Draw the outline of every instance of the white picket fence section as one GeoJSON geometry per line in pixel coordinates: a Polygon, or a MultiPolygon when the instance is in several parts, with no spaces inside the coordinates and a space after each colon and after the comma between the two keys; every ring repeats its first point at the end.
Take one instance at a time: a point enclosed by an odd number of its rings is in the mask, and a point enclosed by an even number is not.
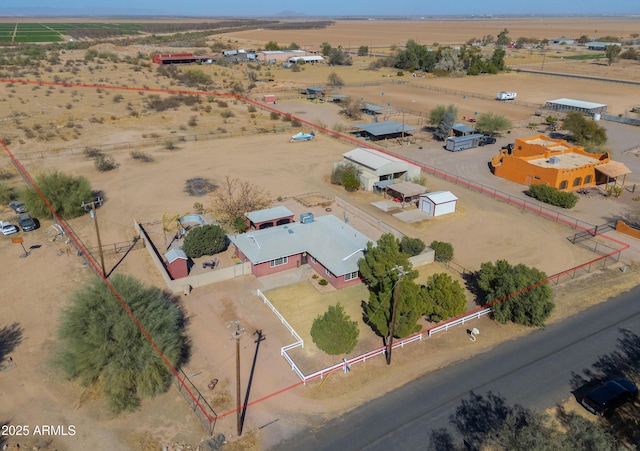
{"type": "MultiPolygon", "coordinates": [[[[257,288],[256,293],[281,321],[294,337],[296,340],[293,344],[286,345],[281,348],[281,354],[289,364],[293,370],[304,383],[319,377],[322,378],[332,372],[341,369],[346,372],[352,364],[366,362],[366,360],[377,356],[386,354],[386,347],[381,347],[360,355],[325,368],[305,376],[287,352],[298,347],[304,348],[304,341],[261,291],[257,288]]],[[[395,340],[391,349],[401,348],[408,344],[422,340],[424,335],[428,338],[435,333],[445,331],[452,327],[464,324],[469,321],[479,318],[491,312],[491,308],[486,308],[481,310],[477,311],[427,330],[423,331],[401,340],[395,340]]]]}

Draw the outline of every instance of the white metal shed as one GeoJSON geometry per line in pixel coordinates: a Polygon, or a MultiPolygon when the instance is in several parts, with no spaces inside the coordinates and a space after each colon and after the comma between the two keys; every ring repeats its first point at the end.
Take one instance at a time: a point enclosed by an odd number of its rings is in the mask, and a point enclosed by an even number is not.
{"type": "Polygon", "coordinates": [[[420,195],[419,200],[419,204],[418,206],[420,210],[434,217],[455,212],[458,198],[449,191],[438,191],[420,195]]]}

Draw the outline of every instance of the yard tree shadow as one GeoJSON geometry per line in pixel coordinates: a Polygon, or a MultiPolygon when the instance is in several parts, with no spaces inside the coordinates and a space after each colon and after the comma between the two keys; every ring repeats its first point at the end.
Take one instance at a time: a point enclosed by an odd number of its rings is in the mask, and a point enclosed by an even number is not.
{"type": "Polygon", "coordinates": [[[23,330],[19,323],[15,322],[12,325],[5,326],[0,329],[0,362],[4,361],[13,350],[20,344],[22,340],[23,330]]]}
{"type": "Polygon", "coordinates": [[[468,447],[478,446],[493,432],[501,426],[508,416],[513,414],[521,408],[517,406],[514,407],[507,405],[504,398],[489,391],[485,396],[471,392],[468,398],[462,400],[460,404],[456,409],[455,413],[450,416],[450,423],[454,425],[463,438],[468,447]]]}

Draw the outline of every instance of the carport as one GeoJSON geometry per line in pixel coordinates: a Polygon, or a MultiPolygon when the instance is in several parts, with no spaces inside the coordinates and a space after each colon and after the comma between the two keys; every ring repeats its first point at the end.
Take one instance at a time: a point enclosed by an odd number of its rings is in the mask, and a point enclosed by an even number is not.
{"type": "Polygon", "coordinates": [[[415,128],[402,122],[388,121],[383,122],[365,123],[352,126],[353,129],[358,129],[358,136],[363,136],[367,139],[374,140],[378,140],[404,137],[412,135],[408,132],[414,131],[415,128]]]}
{"type": "Polygon", "coordinates": [[[388,185],[385,189],[385,193],[394,198],[399,200],[399,202],[403,204],[412,202],[418,199],[420,195],[425,193],[427,190],[424,186],[411,182],[405,182],[388,185]]]}
{"type": "Polygon", "coordinates": [[[606,188],[609,189],[609,182],[613,182],[612,188],[618,186],[618,180],[621,175],[623,178],[620,187],[624,187],[626,179],[626,175],[632,172],[624,163],[613,161],[609,161],[609,162],[595,166],[596,172],[600,174],[597,178],[596,183],[600,184],[604,183],[606,188]]]}

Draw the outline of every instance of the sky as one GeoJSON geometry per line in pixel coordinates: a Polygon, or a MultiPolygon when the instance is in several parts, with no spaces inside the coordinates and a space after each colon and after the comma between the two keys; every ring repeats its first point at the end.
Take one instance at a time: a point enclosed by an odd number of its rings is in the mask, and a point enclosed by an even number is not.
{"type": "Polygon", "coordinates": [[[515,0],[458,0],[454,1],[404,0],[399,1],[385,0],[327,0],[314,2],[295,0],[235,0],[231,1],[217,0],[189,0],[185,2],[169,0],[23,0],[16,2],[9,0],[0,0],[0,16],[15,15],[78,15],[82,16],[103,15],[149,15],[214,17],[225,16],[247,16],[254,17],[277,16],[287,12],[313,16],[406,16],[483,15],[636,15],[640,18],[640,0],[634,0],[536,0],[527,2],[515,0]]]}

